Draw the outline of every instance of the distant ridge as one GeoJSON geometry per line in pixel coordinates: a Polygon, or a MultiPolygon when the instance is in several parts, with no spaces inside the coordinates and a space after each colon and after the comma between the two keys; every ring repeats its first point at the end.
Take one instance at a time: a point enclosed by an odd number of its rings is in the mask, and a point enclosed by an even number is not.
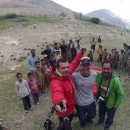
{"type": "Polygon", "coordinates": [[[111,11],[107,9],[99,9],[101,10],[96,10],[92,12],[86,14],[86,16],[92,17],[96,17],[102,20],[102,21],[116,26],[127,29],[130,29],[130,25],[129,22],[127,22],[121,18],[119,17],[111,11]]]}

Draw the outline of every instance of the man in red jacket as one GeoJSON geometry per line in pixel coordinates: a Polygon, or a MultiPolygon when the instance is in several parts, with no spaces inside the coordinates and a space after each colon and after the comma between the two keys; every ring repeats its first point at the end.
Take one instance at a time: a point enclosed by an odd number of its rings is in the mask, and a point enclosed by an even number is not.
{"type": "Polygon", "coordinates": [[[57,113],[60,123],[59,128],[58,126],[57,130],[65,130],[65,126],[63,121],[63,117],[61,105],[59,104],[63,104],[62,105],[66,111],[66,115],[69,119],[70,124],[73,118],[73,113],[75,105],[75,96],[74,85],[71,78],[72,73],[73,73],[79,64],[81,58],[86,50],[87,49],[82,49],[77,55],[73,61],[69,64],[69,62],[65,59],[62,58],[58,60],[57,64],[57,68],[55,72],[51,75],[52,80],[50,85],[51,89],[52,97],[52,102],[54,105],[57,112],[57,113]]]}

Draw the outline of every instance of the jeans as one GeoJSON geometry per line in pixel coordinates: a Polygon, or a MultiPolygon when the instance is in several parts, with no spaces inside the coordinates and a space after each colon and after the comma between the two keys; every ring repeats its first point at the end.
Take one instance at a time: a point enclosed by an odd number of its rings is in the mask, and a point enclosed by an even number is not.
{"type": "Polygon", "coordinates": [[[29,95],[27,96],[22,98],[23,103],[25,111],[26,110],[27,110],[31,108],[31,104],[29,95]]]}
{"type": "MultiPolygon", "coordinates": [[[[61,118],[63,117],[59,118],[60,123],[58,128],[56,129],[59,130],[66,130],[66,126],[63,118],[61,118]]],[[[68,124],[70,127],[71,123],[71,122],[73,118],[73,112],[71,115],[67,116],[69,119],[69,124],[68,124]]],[[[72,127],[71,128],[72,130],[72,127]]]]}
{"type": "Polygon", "coordinates": [[[36,103],[39,101],[39,97],[38,93],[32,93],[32,96],[35,104],[36,103]]]}
{"type": "Polygon", "coordinates": [[[94,101],[93,103],[92,103],[89,105],[84,106],[80,106],[76,105],[76,107],[75,107],[77,111],[79,119],[81,123],[81,125],[84,125],[87,121],[91,121],[91,119],[93,119],[96,115],[96,105],[94,101]]]}
{"type": "Polygon", "coordinates": [[[106,103],[105,102],[101,102],[99,105],[99,118],[98,122],[101,123],[103,123],[105,119],[105,115],[107,112],[107,118],[105,124],[105,128],[108,128],[112,125],[114,116],[115,115],[115,111],[114,108],[107,109],[109,108],[106,107],[106,103]]]}

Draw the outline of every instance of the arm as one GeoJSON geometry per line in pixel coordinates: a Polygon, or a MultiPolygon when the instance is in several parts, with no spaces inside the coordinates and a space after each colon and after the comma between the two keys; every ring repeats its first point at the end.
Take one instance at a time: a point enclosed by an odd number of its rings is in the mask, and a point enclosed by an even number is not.
{"type": "Polygon", "coordinates": [[[34,69],[34,77],[37,81],[37,82],[39,86],[39,80],[38,75],[36,71],[36,69],[34,69]]]}
{"type": "Polygon", "coordinates": [[[84,53],[83,51],[80,51],[74,59],[70,64],[70,73],[72,74],[75,70],[79,64],[80,63],[80,59],[81,59],[84,53]]]}
{"type": "Polygon", "coordinates": [[[16,92],[17,96],[20,96],[19,92],[19,88],[17,83],[15,84],[16,92]]]}
{"type": "Polygon", "coordinates": [[[116,97],[116,102],[114,108],[117,109],[121,103],[124,96],[124,93],[121,82],[119,78],[116,78],[116,82],[115,80],[116,84],[115,85],[116,89],[116,93],[115,91],[116,95],[117,99],[116,97]]]}
{"type": "Polygon", "coordinates": [[[25,79],[25,84],[27,89],[29,93],[31,93],[30,89],[26,80],[25,79]]]}
{"type": "Polygon", "coordinates": [[[64,96],[64,92],[61,84],[57,82],[58,83],[54,82],[56,83],[52,82],[51,81],[50,89],[51,87],[52,99],[52,103],[55,105],[59,102],[63,100],[66,100],[64,96]]]}
{"type": "Polygon", "coordinates": [[[31,57],[28,58],[28,64],[31,71],[33,69],[31,59],[31,57]]]}

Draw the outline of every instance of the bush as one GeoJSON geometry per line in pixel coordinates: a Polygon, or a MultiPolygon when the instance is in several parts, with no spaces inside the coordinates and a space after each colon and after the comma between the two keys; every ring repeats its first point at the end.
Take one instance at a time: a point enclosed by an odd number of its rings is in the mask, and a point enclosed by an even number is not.
{"type": "Polygon", "coordinates": [[[95,24],[99,24],[100,23],[100,19],[95,17],[94,17],[90,19],[91,22],[95,24]]]}
{"type": "Polygon", "coordinates": [[[8,14],[4,15],[4,18],[7,19],[11,19],[19,17],[16,15],[18,14],[8,14]]]}
{"type": "Polygon", "coordinates": [[[89,21],[89,17],[86,16],[81,13],[74,12],[74,15],[75,19],[85,21],[89,21]]]}
{"type": "Polygon", "coordinates": [[[67,16],[65,12],[62,12],[61,11],[60,16],[65,17],[67,16]]]}

